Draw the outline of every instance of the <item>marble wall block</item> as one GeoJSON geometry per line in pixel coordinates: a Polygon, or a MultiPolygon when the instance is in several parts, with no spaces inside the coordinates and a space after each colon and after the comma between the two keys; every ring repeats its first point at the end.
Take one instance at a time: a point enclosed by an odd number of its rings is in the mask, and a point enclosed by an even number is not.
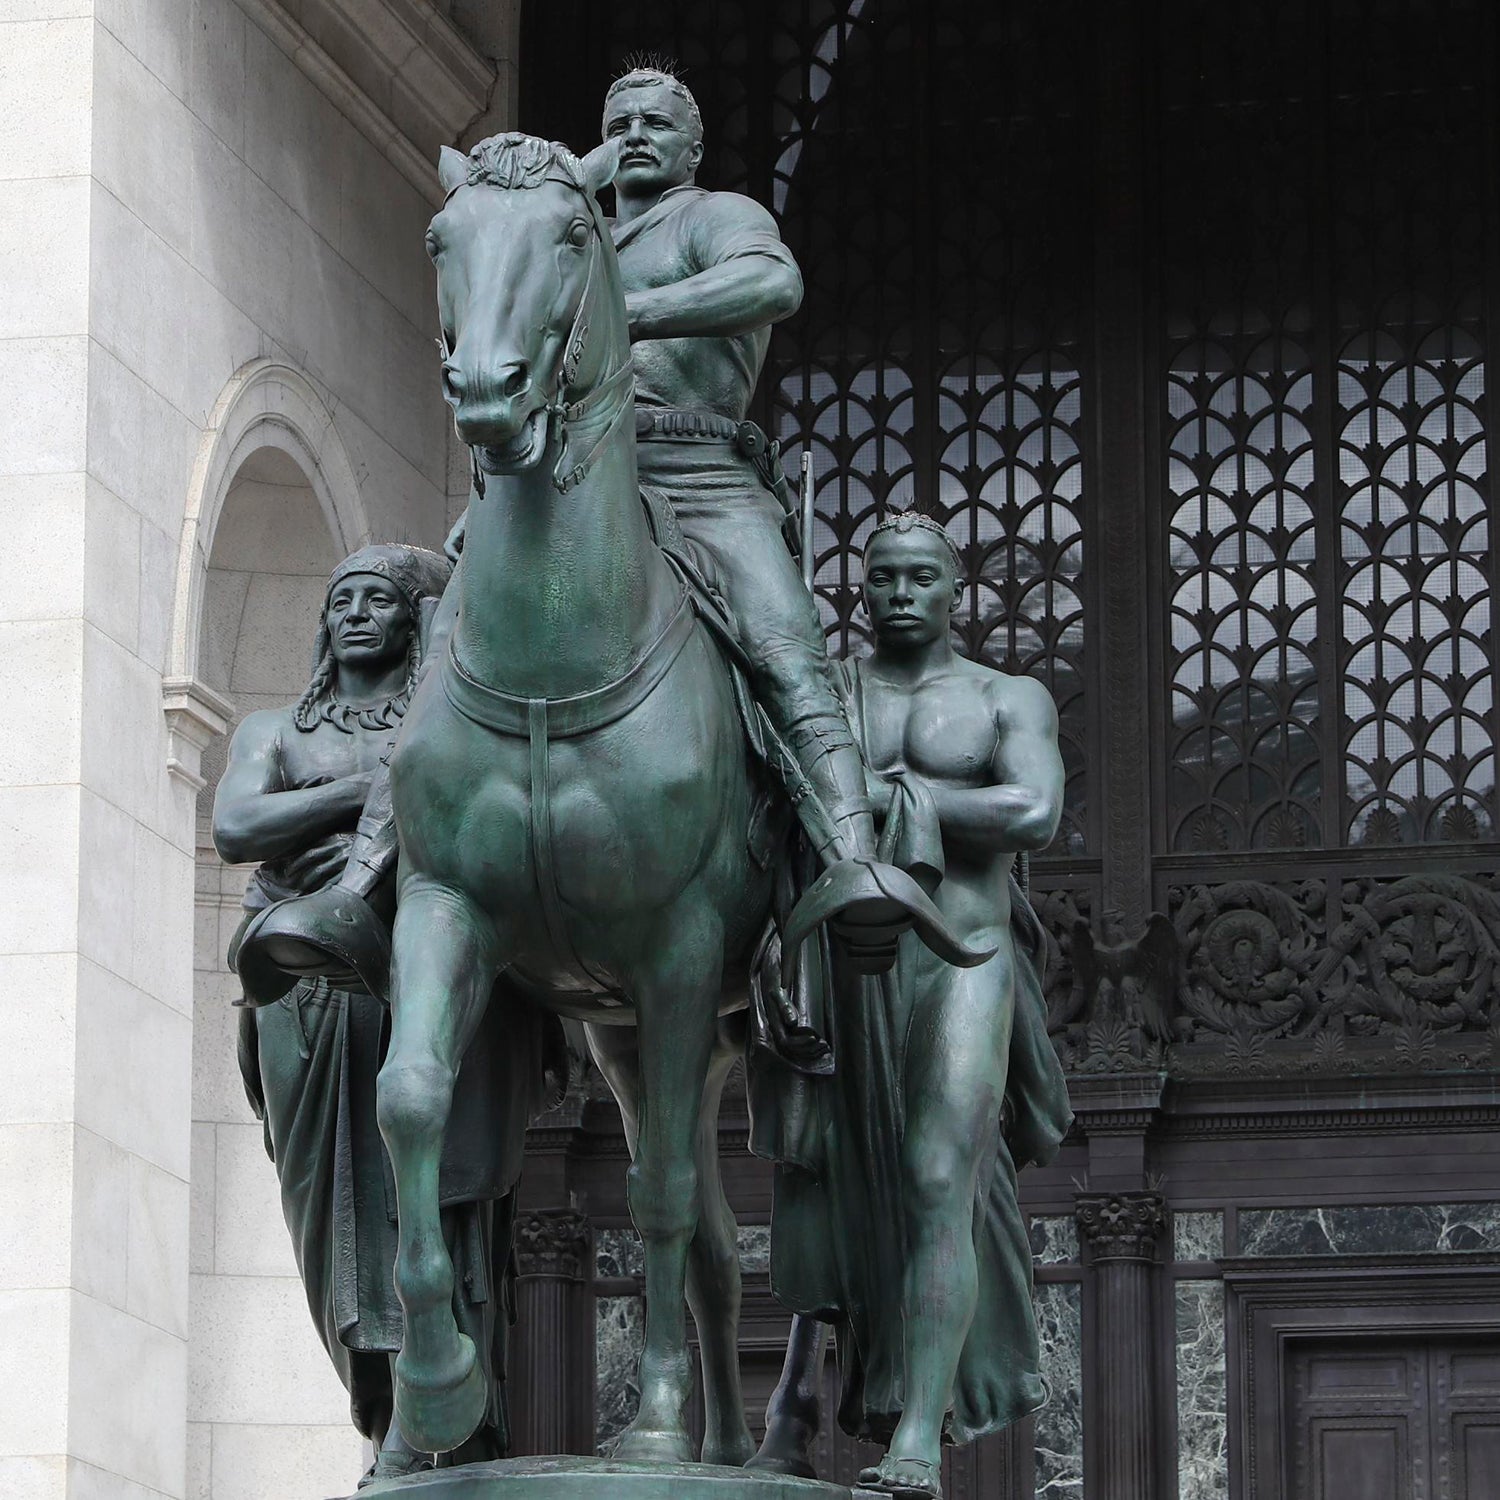
{"type": "Polygon", "coordinates": [[[602,1228],[595,1231],[595,1274],[597,1278],[610,1279],[644,1276],[644,1249],[639,1236],[632,1226],[622,1228],[602,1228]]]}
{"type": "Polygon", "coordinates": [[[1224,1297],[1223,1284],[1216,1280],[1182,1280],[1175,1285],[1175,1304],[1178,1435],[1178,1500],[1227,1500],[1227,1429],[1224,1297]]]}
{"type": "Polygon", "coordinates": [[[1036,1265],[1073,1264],[1080,1260],[1076,1221],[1072,1215],[1037,1215],[1030,1218],[1029,1227],[1030,1247],[1036,1265]]]}
{"type": "Polygon", "coordinates": [[[1219,1260],[1224,1254],[1224,1219],[1221,1211],[1190,1211],[1173,1213],[1173,1256],[1178,1263],[1219,1260]]]}
{"type": "Polygon", "coordinates": [[[1251,1256],[1410,1254],[1500,1250],[1500,1200],[1479,1203],[1285,1208],[1242,1210],[1239,1216],[1239,1254],[1251,1256]]]}
{"type": "Polygon", "coordinates": [[[644,1298],[637,1296],[598,1298],[596,1312],[596,1441],[599,1452],[603,1453],[634,1417],[639,1404],[638,1363],[644,1339],[644,1298]]]}
{"type": "Polygon", "coordinates": [[[1038,1500],[1083,1500],[1083,1446],[1081,1289],[1077,1283],[1047,1283],[1035,1287],[1034,1300],[1040,1341],[1040,1368],[1048,1399],[1035,1418],[1035,1494],[1038,1500]]]}
{"type": "MultiPolygon", "coordinates": [[[[595,1240],[595,1276],[602,1279],[638,1278],[644,1275],[644,1247],[634,1227],[597,1230],[595,1240]]],[[[742,1273],[769,1273],[771,1252],[771,1231],[769,1225],[742,1224],[737,1227],[737,1242],[742,1273]]]]}
{"type": "Polygon", "coordinates": [[[742,1273],[769,1273],[771,1261],[771,1233],[769,1225],[739,1225],[737,1234],[739,1258],[742,1273]]]}

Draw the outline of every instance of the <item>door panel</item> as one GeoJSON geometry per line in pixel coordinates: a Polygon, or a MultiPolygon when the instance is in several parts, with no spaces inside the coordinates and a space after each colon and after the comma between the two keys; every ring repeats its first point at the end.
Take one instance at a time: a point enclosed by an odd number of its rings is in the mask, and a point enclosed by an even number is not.
{"type": "Polygon", "coordinates": [[[1403,1420],[1315,1418],[1309,1425],[1312,1468],[1311,1500],[1413,1500],[1410,1483],[1411,1463],[1407,1428],[1403,1420]]]}
{"type": "Polygon", "coordinates": [[[1289,1345],[1286,1370],[1287,1414],[1286,1493],[1289,1500],[1500,1500],[1500,1350],[1492,1340],[1437,1335],[1410,1339],[1354,1335],[1342,1338],[1310,1339],[1289,1345]]]}

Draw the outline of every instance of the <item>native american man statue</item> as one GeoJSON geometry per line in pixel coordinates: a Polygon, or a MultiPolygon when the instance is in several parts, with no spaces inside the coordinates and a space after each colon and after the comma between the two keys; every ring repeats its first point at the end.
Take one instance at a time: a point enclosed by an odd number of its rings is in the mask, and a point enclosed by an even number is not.
{"type": "MultiPolygon", "coordinates": [[[[396,1240],[387,1164],[375,1116],[375,1085],[388,1027],[384,1004],[353,974],[302,979],[275,1004],[241,1010],[240,1060],[245,1086],[278,1174],[283,1208],[315,1326],[349,1396],[354,1424],[378,1449],[369,1478],[393,1477],[432,1467],[432,1456],[413,1452],[393,1418],[391,1361],[401,1341],[401,1314],[390,1282],[396,1240]]],[[[247,887],[245,919],[230,950],[232,963],[244,932],[278,902],[326,887],[343,872],[371,781],[389,751],[415,687],[424,629],[451,571],[444,558],[418,547],[377,544],[355,553],[336,568],[327,587],[309,686],[295,705],[248,714],[235,731],[214,807],[214,841],[226,862],[260,862],[247,887]]],[[[530,1040],[524,1029],[505,1033],[502,1058],[492,1029],[469,1055],[463,1080],[465,1125],[453,1134],[445,1162],[445,1228],[461,1264],[456,1312],[486,1356],[491,1395],[487,1421],[458,1458],[498,1457],[508,1447],[502,1389],[511,1206],[528,1095],[519,1062],[530,1040]]],[[[373,893],[382,917],[389,921],[393,894],[388,879],[373,893]]]]}

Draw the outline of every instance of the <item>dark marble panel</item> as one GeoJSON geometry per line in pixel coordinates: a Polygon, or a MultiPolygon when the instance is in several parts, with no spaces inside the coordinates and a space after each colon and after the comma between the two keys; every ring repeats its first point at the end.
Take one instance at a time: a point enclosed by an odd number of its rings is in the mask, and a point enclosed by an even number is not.
{"type": "Polygon", "coordinates": [[[1175,1292],[1179,1500],[1227,1500],[1227,1430],[1224,1295],[1223,1284],[1215,1280],[1189,1280],[1177,1282],[1175,1292]]]}
{"type": "Polygon", "coordinates": [[[1190,1211],[1173,1213],[1173,1258],[1178,1262],[1219,1260],[1224,1254],[1224,1219],[1221,1211],[1190,1211]]]}
{"type": "Polygon", "coordinates": [[[1036,1286],[1034,1297],[1040,1341],[1040,1367],[1048,1399],[1035,1418],[1035,1494],[1038,1500],[1081,1500],[1083,1489],[1082,1329],[1080,1287],[1075,1283],[1053,1283],[1036,1286]]]}
{"type": "Polygon", "coordinates": [[[1239,1217],[1239,1253],[1257,1256],[1500,1251],[1500,1201],[1470,1204],[1312,1207],[1241,1210],[1239,1217]]]}
{"type": "Polygon", "coordinates": [[[769,1225],[739,1225],[738,1230],[738,1250],[742,1272],[768,1272],[770,1268],[771,1248],[771,1231],[769,1225]]]}
{"type": "Polygon", "coordinates": [[[1072,1215],[1037,1215],[1030,1219],[1029,1228],[1030,1246],[1035,1263],[1041,1265],[1078,1263],[1079,1249],[1076,1223],[1072,1215]]]}
{"type": "Polygon", "coordinates": [[[616,1278],[644,1275],[644,1248],[639,1236],[632,1226],[619,1229],[599,1229],[595,1236],[595,1275],[602,1278],[616,1278]]]}
{"type": "Polygon", "coordinates": [[[632,1420],[639,1404],[638,1363],[644,1337],[644,1298],[633,1296],[599,1298],[596,1305],[596,1442],[601,1453],[606,1452],[609,1444],[632,1420]]]}

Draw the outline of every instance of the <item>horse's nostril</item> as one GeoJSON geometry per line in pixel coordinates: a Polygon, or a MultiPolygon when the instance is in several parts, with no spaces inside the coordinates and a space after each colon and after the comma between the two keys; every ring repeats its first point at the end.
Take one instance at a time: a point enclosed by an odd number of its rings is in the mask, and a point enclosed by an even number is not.
{"type": "Polygon", "coordinates": [[[515,397],[523,393],[529,385],[529,367],[524,361],[516,365],[506,377],[502,388],[505,396],[510,397],[515,397]]]}
{"type": "Polygon", "coordinates": [[[458,368],[448,361],[442,365],[442,381],[445,394],[451,398],[458,398],[462,396],[464,389],[464,380],[458,368]]]}

